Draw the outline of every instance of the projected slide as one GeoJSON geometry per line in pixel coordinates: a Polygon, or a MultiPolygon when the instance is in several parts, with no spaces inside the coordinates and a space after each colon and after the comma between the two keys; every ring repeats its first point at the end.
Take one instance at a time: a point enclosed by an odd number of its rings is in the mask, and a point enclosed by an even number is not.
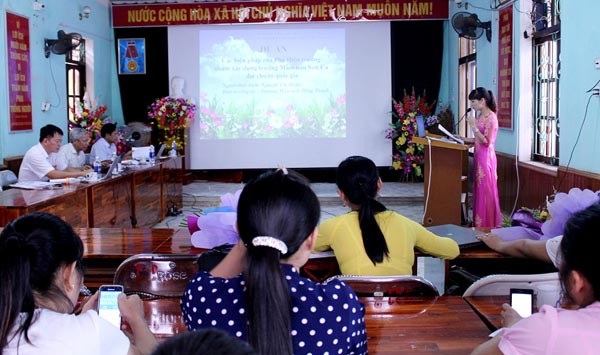
{"type": "Polygon", "coordinates": [[[264,29],[251,31],[242,28],[225,30],[205,28],[199,31],[199,97],[196,126],[200,132],[198,139],[224,139],[255,138],[263,139],[300,137],[305,138],[346,138],[346,93],[345,32],[344,28],[294,29],[264,29]]]}

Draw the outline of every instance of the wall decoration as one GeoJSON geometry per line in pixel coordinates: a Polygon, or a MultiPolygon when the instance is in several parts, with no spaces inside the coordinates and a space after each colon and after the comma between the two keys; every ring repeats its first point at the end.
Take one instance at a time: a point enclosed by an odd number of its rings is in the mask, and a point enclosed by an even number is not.
{"type": "Polygon", "coordinates": [[[118,74],[146,74],[146,60],[145,56],[146,52],[145,47],[145,38],[126,38],[122,39],[118,39],[118,55],[119,61],[118,74]]]}
{"type": "Polygon", "coordinates": [[[30,63],[30,50],[29,19],[6,11],[7,61],[8,73],[8,83],[9,113],[10,131],[19,131],[32,130],[32,115],[30,63]]]}

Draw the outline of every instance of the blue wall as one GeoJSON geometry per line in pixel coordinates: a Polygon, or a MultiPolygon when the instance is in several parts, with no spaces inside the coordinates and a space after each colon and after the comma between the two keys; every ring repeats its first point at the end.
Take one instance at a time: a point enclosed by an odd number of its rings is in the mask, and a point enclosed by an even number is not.
{"type": "MultiPolygon", "coordinates": [[[[581,127],[589,94],[585,93],[600,79],[600,70],[594,68],[594,60],[600,57],[600,23],[597,18],[600,8],[600,0],[583,0],[577,1],[561,0],[561,71],[559,91],[560,95],[560,166],[566,166],[581,127]]],[[[491,44],[483,37],[477,40],[477,67],[478,85],[490,88],[497,94],[498,12],[488,10],[493,0],[471,0],[467,11],[477,13],[481,21],[492,21],[493,36],[491,44]]],[[[496,148],[500,152],[515,155],[519,131],[518,127],[520,118],[517,113],[522,103],[518,101],[523,95],[518,86],[530,87],[531,79],[530,75],[524,75],[518,59],[522,55],[518,43],[523,40],[519,10],[529,12],[523,1],[517,1],[514,5],[514,51],[513,68],[515,75],[513,84],[515,88],[513,95],[513,130],[502,129],[499,131],[496,148]]],[[[570,164],[571,168],[594,173],[600,173],[600,145],[598,141],[600,134],[600,97],[593,97],[590,103],[586,120],[570,164]]],[[[440,97],[440,101],[451,105],[457,113],[458,89],[458,37],[449,23],[446,28],[445,56],[440,97]]],[[[454,2],[450,0],[450,18],[458,11],[465,11],[464,3],[462,8],[457,8],[454,2]]],[[[532,116],[528,109],[527,114],[532,116]]]]}
{"type": "MultiPolygon", "coordinates": [[[[0,82],[7,83],[6,38],[6,21],[5,12],[8,11],[29,18],[30,46],[30,65],[33,127],[33,131],[9,133],[9,124],[8,95],[6,85],[0,89],[0,113],[0,151],[0,161],[5,157],[23,154],[39,140],[39,128],[47,124],[57,125],[66,133],[67,123],[65,56],[52,54],[48,59],[43,56],[44,38],[56,38],[57,31],[61,29],[68,33],[75,32],[82,34],[84,38],[92,40],[94,49],[94,79],[95,96],[100,103],[108,106],[108,114],[113,117],[113,121],[123,122],[119,101],[114,103],[114,98],[119,96],[115,85],[116,69],[108,0],[93,0],[81,1],[73,0],[49,1],[41,0],[47,6],[41,11],[33,11],[33,0],[0,0],[3,12],[0,16],[0,35],[2,39],[0,46],[0,82]],[[92,8],[91,16],[87,19],[79,20],[79,14],[85,4],[92,8]],[[48,112],[42,112],[40,108],[43,101],[48,101],[53,105],[48,112]]],[[[63,137],[63,143],[67,143],[67,138],[63,137]]]]}

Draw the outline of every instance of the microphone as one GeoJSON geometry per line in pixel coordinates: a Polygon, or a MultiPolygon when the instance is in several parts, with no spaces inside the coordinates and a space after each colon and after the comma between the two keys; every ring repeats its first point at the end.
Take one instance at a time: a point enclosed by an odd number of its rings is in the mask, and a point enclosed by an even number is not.
{"type": "Polygon", "coordinates": [[[454,127],[454,131],[457,132],[457,130],[458,126],[463,119],[472,111],[472,108],[469,107],[466,111],[460,118],[457,122],[454,127]]]}

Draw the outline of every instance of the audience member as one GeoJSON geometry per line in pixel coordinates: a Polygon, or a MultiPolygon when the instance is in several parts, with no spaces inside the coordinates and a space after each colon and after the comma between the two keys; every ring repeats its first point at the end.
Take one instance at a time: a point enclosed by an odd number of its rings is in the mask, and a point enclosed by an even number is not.
{"type": "Polygon", "coordinates": [[[70,171],[80,171],[90,167],[85,165],[85,155],[84,151],[88,148],[90,140],[88,131],[82,128],[75,127],[70,130],[69,135],[71,143],[61,146],[55,158],[56,166],[57,170],[70,171]]]}
{"type": "Polygon", "coordinates": [[[559,249],[565,224],[573,214],[599,202],[600,191],[596,192],[587,189],[571,188],[568,193],[558,193],[552,202],[546,203],[549,215],[545,222],[541,223],[539,229],[534,230],[521,226],[506,227],[492,230],[492,234],[482,236],[478,238],[492,249],[499,252],[513,257],[538,259],[549,263],[551,262],[558,268],[560,264],[560,256],[559,249]]]}
{"type": "Polygon", "coordinates": [[[182,298],[183,318],[189,330],[216,327],[249,342],[260,355],[267,355],[343,353],[366,354],[367,348],[364,318],[364,308],[353,291],[339,280],[321,284],[300,276],[298,271],[307,261],[316,239],[320,210],[318,199],[306,180],[294,173],[284,169],[262,175],[247,184],[242,191],[238,204],[237,224],[240,240],[224,260],[209,273],[201,271],[190,282],[182,298]]]}
{"type": "Polygon", "coordinates": [[[162,343],[158,347],[151,355],[256,355],[256,353],[249,344],[235,337],[217,329],[202,329],[195,331],[181,334],[162,343]]]}
{"type": "Polygon", "coordinates": [[[111,354],[127,354],[130,349],[146,355],[154,349],[156,342],[145,321],[141,301],[138,296],[119,295],[118,303],[121,314],[132,330],[132,344],[122,331],[107,321],[99,317],[95,309],[97,293],[84,305],[79,315],[72,314],[83,282],[82,260],[84,247],[80,238],[67,223],[55,216],[43,213],[32,213],[21,217],[7,225],[0,235],[0,332],[0,354],[50,354],[81,353],[102,355],[111,354]]]}
{"type": "Polygon", "coordinates": [[[342,161],[338,168],[336,180],[341,200],[350,208],[351,212],[332,218],[321,223],[315,248],[316,252],[332,249],[343,274],[362,275],[392,275],[411,274],[414,261],[414,248],[440,258],[451,259],[459,255],[459,249],[457,243],[451,239],[439,237],[430,232],[421,225],[393,211],[388,210],[376,199],[382,185],[376,166],[370,159],[359,156],[352,156],[342,161]]]}
{"type": "Polygon", "coordinates": [[[90,154],[91,159],[99,159],[104,165],[108,165],[117,151],[116,144],[118,134],[116,125],[113,123],[107,123],[102,126],[100,133],[101,138],[96,141],[92,146],[90,154]]]}
{"type": "Polygon", "coordinates": [[[497,336],[475,349],[473,354],[596,354],[600,348],[600,270],[597,264],[597,251],[600,247],[600,239],[597,234],[600,229],[600,204],[594,204],[586,209],[576,213],[567,221],[560,247],[562,261],[559,268],[559,273],[563,291],[563,306],[568,305],[574,309],[555,308],[547,305],[542,306],[539,312],[527,318],[521,319],[509,305],[504,304],[502,313],[505,329],[497,336]]]}
{"type": "Polygon", "coordinates": [[[46,181],[49,179],[57,179],[83,176],[87,173],[84,171],[62,171],[53,166],[50,160],[50,154],[58,152],[61,147],[63,132],[59,127],[49,124],[40,129],[40,134],[39,143],[34,146],[27,151],[20,166],[18,178],[19,182],[36,181],[46,181]]]}
{"type": "Polygon", "coordinates": [[[559,247],[562,239],[562,235],[546,240],[540,240],[522,239],[511,241],[505,241],[496,235],[491,234],[486,234],[477,238],[483,242],[490,248],[500,253],[510,256],[520,258],[528,258],[540,260],[548,263],[552,263],[557,269],[560,264],[560,258],[559,247]]]}

